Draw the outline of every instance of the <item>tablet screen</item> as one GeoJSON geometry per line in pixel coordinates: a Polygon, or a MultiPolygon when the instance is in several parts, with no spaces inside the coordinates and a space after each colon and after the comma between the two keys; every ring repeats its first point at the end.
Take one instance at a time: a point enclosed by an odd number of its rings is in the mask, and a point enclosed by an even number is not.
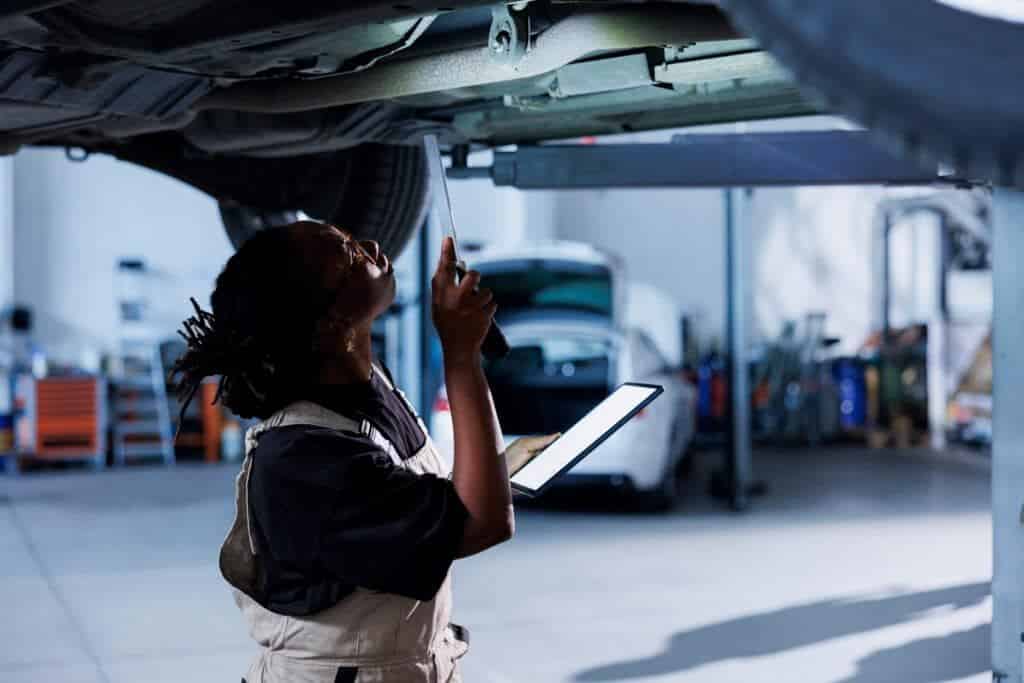
{"type": "Polygon", "coordinates": [[[537,492],[551,480],[595,447],[617,429],[627,422],[630,416],[652,400],[662,391],[661,387],[651,385],[623,384],[512,477],[512,483],[518,488],[530,492],[537,492]]]}

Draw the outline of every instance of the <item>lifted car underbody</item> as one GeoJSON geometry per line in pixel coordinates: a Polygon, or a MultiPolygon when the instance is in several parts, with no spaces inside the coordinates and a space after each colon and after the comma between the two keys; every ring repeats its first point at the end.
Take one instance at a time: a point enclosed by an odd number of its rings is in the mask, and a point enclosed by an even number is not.
{"type": "Polygon", "coordinates": [[[428,196],[426,169],[418,145],[424,133],[436,133],[444,145],[493,146],[817,112],[799,92],[785,71],[752,41],[738,34],[716,6],[689,2],[560,2],[541,0],[504,4],[459,0],[440,7],[415,0],[400,5],[376,1],[347,4],[317,0],[254,3],[244,0],[8,0],[0,11],[0,153],[10,154],[27,145],[65,147],[74,159],[100,151],[186,181],[217,199],[229,234],[236,245],[262,227],[293,220],[300,210],[312,217],[343,224],[360,237],[377,239],[396,256],[422,221],[428,196]]]}
{"type": "Polygon", "coordinates": [[[323,2],[252,3],[229,0],[91,1],[24,0],[0,12],[0,125],[3,151],[10,152],[25,144],[53,144],[102,149],[147,134],[172,131],[197,152],[212,155],[267,157],[294,156],[347,148],[365,142],[407,144],[434,130],[448,142],[473,142],[493,145],[814,112],[774,61],[736,33],[716,7],[686,3],[522,3],[507,6],[455,1],[443,9],[416,2],[401,5],[370,2],[342,10],[323,2]]]}

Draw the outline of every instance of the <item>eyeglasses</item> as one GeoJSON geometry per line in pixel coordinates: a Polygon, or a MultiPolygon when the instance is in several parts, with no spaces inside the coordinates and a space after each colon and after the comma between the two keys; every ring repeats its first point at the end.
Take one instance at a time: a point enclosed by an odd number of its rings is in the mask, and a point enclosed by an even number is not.
{"type": "Polygon", "coordinates": [[[342,233],[342,237],[345,245],[345,250],[348,260],[347,266],[351,267],[361,262],[373,260],[370,255],[363,246],[361,242],[351,237],[346,234],[342,233]]]}

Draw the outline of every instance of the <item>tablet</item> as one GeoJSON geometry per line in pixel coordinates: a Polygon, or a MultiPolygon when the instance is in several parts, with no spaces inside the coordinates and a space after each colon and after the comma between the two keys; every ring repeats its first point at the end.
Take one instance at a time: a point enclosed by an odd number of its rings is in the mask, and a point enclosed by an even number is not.
{"type": "Polygon", "coordinates": [[[568,470],[592,451],[664,391],[662,386],[625,382],[511,477],[510,483],[515,491],[530,496],[539,495],[560,475],[568,470]]]}

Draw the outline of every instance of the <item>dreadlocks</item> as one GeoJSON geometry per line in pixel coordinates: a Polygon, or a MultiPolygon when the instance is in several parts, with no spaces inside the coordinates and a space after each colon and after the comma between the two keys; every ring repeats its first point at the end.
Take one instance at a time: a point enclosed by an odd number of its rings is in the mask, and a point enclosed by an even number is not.
{"type": "Polygon", "coordinates": [[[330,295],[320,283],[316,269],[309,267],[292,239],[293,224],[261,231],[248,240],[228,261],[218,278],[211,298],[212,312],[204,310],[192,299],[195,314],[184,321],[179,333],[187,344],[187,350],[174,366],[170,375],[175,378],[182,416],[206,377],[220,377],[215,399],[239,416],[264,418],[296,399],[312,377],[316,364],[313,340],[317,322],[327,308],[330,295]]]}

